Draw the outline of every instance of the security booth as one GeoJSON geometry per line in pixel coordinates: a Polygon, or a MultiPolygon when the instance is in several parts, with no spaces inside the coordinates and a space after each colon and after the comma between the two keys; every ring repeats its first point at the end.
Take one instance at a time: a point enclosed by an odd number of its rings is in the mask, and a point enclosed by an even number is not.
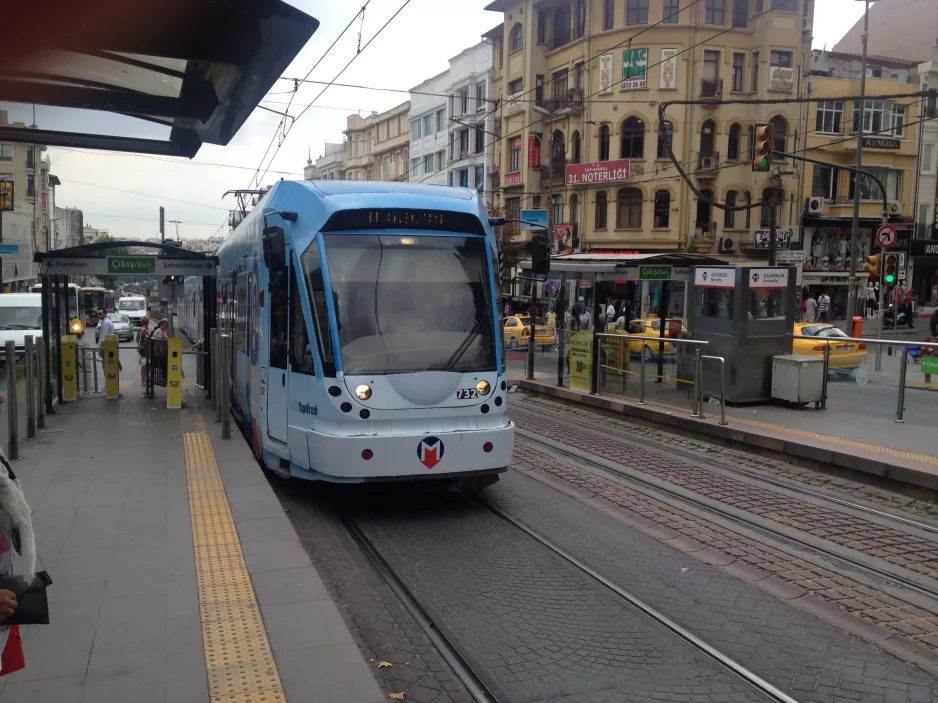
{"type": "MultiPolygon", "coordinates": [[[[87,346],[81,346],[78,337],[67,334],[70,330],[66,321],[69,309],[65,300],[69,276],[140,275],[163,277],[203,277],[202,313],[207,337],[217,325],[216,279],[218,260],[216,256],[162,244],[134,241],[108,241],[38,253],[33,257],[40,267],[42,302],[42,337],[45,348],[43,400],[47,413],[53,413],[53,396],[57,395],[59,404],[78,398],[80,357],[89,357],[87,346]],[[122,252],[157,249],[160,255],[110,254],[114,249],[122,252]]],[[[167,385],[175,380],[177,389],[181,392],[181,347],[164,344],[155,350],[148,350],[148,354],[156,353],[159,370],[152,363],[147,366],[155,371],[147,382],[147,396],[152,397],[152,385],[167,385]],[[173,370],[173,357],[177,367],[173,370]]],[[[105,390],[108,398],[117,398],[115,385],[119,378],[115,370],[120,368],[119,349],[104,339],[105,390]]],[[[211,378],[212,357],[209,350],[201,358],[203,378],[211,378]]],[[[170,407],[179,407],[178,394],[174,394],[170,407]]]]}
{"type": "MultiPolygon", "coordinates": [[[[706,355],[723,357],[726,368],[726,401],[739,404],[769,401],[771,397],[772,360],[774,356],[791,354],[793,327],[795,320],[796,273],[795,267],[754,267],[694,266],[691,282],[691,304],[689,308],[689,324],[694,339],[707,341],[706,355]]],[[[721,379],[718,372],[708,373],[705,366],[702,382],[703,396],[719,396],[721,379]]]]}

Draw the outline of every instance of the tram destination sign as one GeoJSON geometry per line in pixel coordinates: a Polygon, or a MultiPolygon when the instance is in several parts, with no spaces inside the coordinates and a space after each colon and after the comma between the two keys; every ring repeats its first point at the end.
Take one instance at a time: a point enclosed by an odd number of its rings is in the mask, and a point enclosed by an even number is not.
{"type": "Polygon", "coordinates": [[[169,257],[139,256],[72,257],[53,257],[45,258],[42,263],[42,274],[47,275],[141,275],[164,276],[170,275],[185,276],[215,276],[217,272],[217,265],[214,259],[190,259],[169,257]]]}

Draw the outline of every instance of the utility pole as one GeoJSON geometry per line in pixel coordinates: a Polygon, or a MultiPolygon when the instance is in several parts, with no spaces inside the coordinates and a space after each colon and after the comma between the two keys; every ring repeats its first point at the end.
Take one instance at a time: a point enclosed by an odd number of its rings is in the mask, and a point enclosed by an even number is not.
{"type": "Polygon", "coordinates": [[[159,230],[161,237],[161,243],[165,243],[165,208],[162,206],[160,206],[159,211],[159,230]]]}
{"type": "MultiPolygon", "coordinates": [[[[860,175],[854,173],[854,195],[850,253],[850,266],[848,282],[847,321],[851,321],[855,315],[857,298],[857,272],[860,196],[860,175]]],[[[862,35],[862,49],[859,110],[859,122],[857,126],[856,169],[861,168],[862,162],[864,132],[865,100],[866,87],[865,83],[867,63],[869,18],[869,0],[861,0],[865,3],[864,22],[864,29],[862,35]]]]}

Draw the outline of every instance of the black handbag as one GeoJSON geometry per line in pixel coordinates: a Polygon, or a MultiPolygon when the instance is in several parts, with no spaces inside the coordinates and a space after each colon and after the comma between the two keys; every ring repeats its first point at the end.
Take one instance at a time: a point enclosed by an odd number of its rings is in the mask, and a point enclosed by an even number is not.
{"type": "Polygon", "coordinates": [[[49,624],[49,610],[47,592],[47,587],[53,583],[46,571],[39,571],[32,581],[27,581],[19,576],[0,576],[0,589],[11,591],[16,596],[17,606],[13,614],[1,623],[5,625],[44,625],[49,624]]]}

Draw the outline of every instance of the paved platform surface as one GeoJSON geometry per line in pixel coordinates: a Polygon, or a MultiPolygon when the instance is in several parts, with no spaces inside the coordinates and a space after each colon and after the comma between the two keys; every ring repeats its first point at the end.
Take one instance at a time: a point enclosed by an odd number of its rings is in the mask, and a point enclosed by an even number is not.
{"type": "Polygon", "coordinates": [[[159,389],[155,401],[141,399],[139,390],[129,389],[119,402],[91,399],[59,407],[38,440],[23,442],[22,459],[13,463],[32,507],[41,560],[56,583],[50,588],[51,625],[25,628],[24,645],[27,668],[0,679],[0,703],[227,702],[321,701],[325,703],[376,703],[384,698],[338,609],[329,596],[274,493],[239,434],[223,441],[213,415],[198,402],[199,391],[184,390],[186,409],[168,412],[159,389]]]}
{"type": "Polygon", "coordinates": [[[862,406],[839,401],[830,402],[827,410],[797,409],[774,405],[736,408],[727,408],[728,426],[719,425],[719,406],[705,405],[705,420],[690,418],[690,406],[671,391],[672,402],[667,402],[666,396],[649,394],[645,405],[638,405],[637,398],[614,395],[593,396],[584,392],[558,387],[552,378],[519,382],[522,389],[639,418],[715,438],[780,452],[804,459],[889,478],[933,490],[938,489],[938,446],[934,438],[934,418],[938,416],[938,396],[920,391],[935,407],[927,422],[923,419],[898,425],[891,416],[872,415],[862,406]]]}

